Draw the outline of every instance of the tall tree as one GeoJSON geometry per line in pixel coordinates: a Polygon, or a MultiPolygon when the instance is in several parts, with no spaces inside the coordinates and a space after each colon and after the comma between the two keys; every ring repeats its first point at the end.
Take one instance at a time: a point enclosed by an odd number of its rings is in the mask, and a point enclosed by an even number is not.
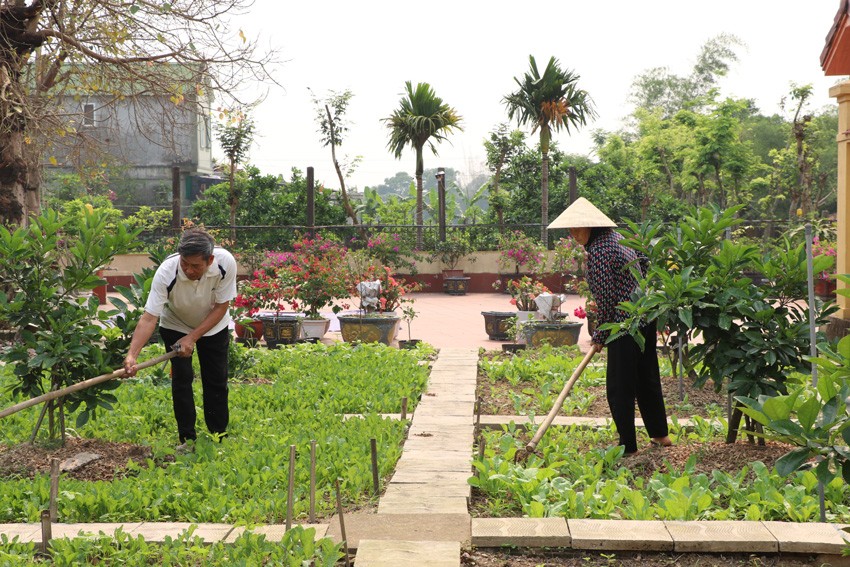
{"type": "Polygon", "coordinates": [[[496,215],[500,233],[504,232],[504,210],[507,200],[505,193],[501,186],[502,169],[524,148],[525,136],[520,130],[509,131],[507,123],[501,123],[490,134],[490,139],[484,141],[487,165],[493,176],[488,183],[489,195],[489,204],[496,215]]]}
{"type": "Polygon", "coordinates": [[[341,93],[331,91],[325,99],[319,99],[313,94],[313,101],[316,108],[316,122],[318,123],[323,145],[331,148],[332,161],[339,181],[343,207],[353,224],[357,224],[357,217],[348,197],[345,181],[346,176],[351,174],[359,161],[359,157],[354,158],[350,163],[342,163],[337,159],[336,148],[342,144],[343,138],[348,130],[348,125],[344,115],[353,94],[350,90],[346,90],[341,93]]]}
{"type": "Polygon", "coordinates": [[[637,108],[652,109],[661,108],[665,117],[672,117],[677,111],[687,108],[699,108],[709,102],[706,98],[712,89],[716,88],[718,79],[726,75],[732,65],[738,58],[734,48],[742,45],[741,39],[729,34],[720,34],[706,42],[701,48],[696,61],[689,75],[685,76],[676,75],[665,67],[652,68],[637,76],[633,81],[631,99],[637,108]]]}
{"type": "Polygon", "coordinates": [[[434,142],[442,142],[454,129],[463,130],[460,126],[462,119],[455,109],[442,101],[428,83],[418,83],[414,90],[411,81],[406,81],[406,92],[400,101],[399,106],[390,117],[383,119],[390,131],[388,146],[398,160],[401,156],[403,149],[408,145],[415,150],[416,158],[415,178],[416,182],[416,204],[417,248],[423,248],[423,172],[424,168],[423,153],[424,146],[428,144],[434,155],[438,155],[434,142]]]}
{"type": "Polygon", "coordinates": [[[255,43],[230,28],[224,16],[239,13],[250,5],[250,0],[173,0],[169,2],[127,2],[123,0],[8,0],[0,4],[0,136],[0,224],[20,224],[40,208],[40,160],[51,140],[77,131],[76,127],[55,103],[57,95],[66,92],[82,97],[96,94],[107,105],[155,96],[178,106],[210,95],[211,90],[226,98],[250,77],[275,81],[264,72],[274,53],[255,58],[255,43]]]}
{"type": "Polygon", "coordinates": [[[532,133],[540,131],[540,147],[542,156],[541,173],[541,238],[545,245],[548,241],[547,235],[548,215],[548,169],[549,151],[552,131],[558,132],[562,127],[569,133],[571,127],[576,128],[586,124],[587,119],[595,116],[592,101],[587,91],[578,88],[579,75],[570,70],[561,69],[556,58],[552,56],[542,74],[538,70],[534,57],[529,55],[530,69],[521,79],[513,78],[520,89],[504,97],[510,119],[516,118],[520,126],[532,124],[532,133]]]}
{"type": "Polygon", "coordinates": [[[254,124],[250,116],[242,109],[235,109],[221,114],[225,122],[217,127],[217,138],[228,161],[229,171],[229,190],[228,201],[230,213],[229,218],[231,244],[236,242],[236,213],[239,202],[239,195],[235,181],[236,167],[246,158],[253,140],[254,124]]]}

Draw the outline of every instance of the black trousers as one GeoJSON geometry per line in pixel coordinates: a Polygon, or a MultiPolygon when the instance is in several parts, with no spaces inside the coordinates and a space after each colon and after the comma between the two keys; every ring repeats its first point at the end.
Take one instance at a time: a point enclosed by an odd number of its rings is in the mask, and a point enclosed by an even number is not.
{"type": "MultiPolygon", "coordinates": [[[[225,328],[221,332],[199,339],[195,345],[200,367],[203,396],[203,407],[205,423],[211,434],[225,434],[229,423],[228,386],[228,355],[230,336],[229,329],[225,328]]],[[[177,424],[180,443],[196,438],[196,412],[192,384],[194,377],[191,357],[175,357],[171,359],[173,409],[177,424]]],[[[160,334],[167,349],[187,334],[160,327],[160,334]]]]}
{"type": "Polygon", "coordinates": [[[643,421],[650,438],[656,438],[668,436],[668,429],[665,405],[662,392],[656,348],[656,324],[652,323],[641,329],[646,343],[643,353],[634,339],[627,335],[607,344],[608,356],[606,380],[607,399],[619,436],[621,445],[625,446],[625,453],[637,452],[635,424],[635,399],[640,410],[643,421]]]}

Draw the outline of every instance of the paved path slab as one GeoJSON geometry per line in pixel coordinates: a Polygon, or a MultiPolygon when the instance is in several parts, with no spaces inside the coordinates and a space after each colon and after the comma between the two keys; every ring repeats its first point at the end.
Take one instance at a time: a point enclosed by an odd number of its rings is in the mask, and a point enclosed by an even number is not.
{"type": "MultiPolygon", "coordinates": [[[[133,523],[77,523],[73,524],[55,523],[51,524],[51,533],[53,538],[96,537],[100,535],[105,535],[112,536],[120,528],[124,533],[133,534],[142,525],[142,521],[133,523]]],[[[39,543],[41,539],[40,528],[37,535],[39,543]]]]}
{"type": "Polygon", "coordinates": [[[674,549],[674,542],[662,521],[597,520],[589,519],[568,519],[567,523],[572,541],[572,547],[577,549],[650,551],[670,551],[674,549]]]}
{"type": "MultiPolygon", "coordinates": [[[[240,536],[247,531],[256,534],[264,535],[267,541],[276,542],[280,542],[286,532],[286,527],[284,523],[281,525],[261,525],[248,529],[242,526],[235,527],[227,536],[224,540],[224,543],[232,543],[240,536]]],[[[315,539],[320,539],[326,536],[329,526],[328,524],[295,524],[306,529],[315,529],[315,539]]]]}
{"type": "Polygon", "coordinates": [[[482,547],[499,547],[505,545],[520,547],[570,547],[572,541],[567,522],[564,518],[473,518],[471,527],[472,535],[472,545],[482,547]]]}
{"type": "Polygon", "coordinates": [[[754,521],[667,521],[665,524],[674,542],[674,552],[745,553],[774,553],[779,551],[779,546],[777,540],[763,523],[754,521]]]}
{"type": "Polygon", "coordinates": [[[355,557],[357,567],[460,567],[460,546],[459,542],[433,541],[393,541],[369,540],[363,539],[355,557]]]}
{"type": "Polygon", "coordinates": [[[220,524],[204,523],[194,524],[186,522],[160,523],[151,523],[145,522],[130,533],[134,537],[140,535],[144,536],[145,540],[152,542],[162,542],[167,537],[175,538],[181,535],[189,529],[193,524],[197,526],[191,537],[199,537],[205,542],[209,543],[224,540],[232,530],[234,526],[227,524],[220,524]]]}
{"type": "Polygon", "coordinates": [[[445,458],[439,459],[415,458],[411,457],[398,462],[396,471],[403,470],[407,471],[434,472],[444,471],[449,472],[464,472],[472,475],[472,467],[470,457],[465,458],[451,459],[445,458]]]}
{"type": "Polygon", "coordinates": [[[41,542],[41,529],[39,524],[13,523],[4,523],[0,525],[0,535],[6,535],[10,541],[17,537],[19,542],[24,543],[41,542]]]}
{"type": "MultiPolygon", "coordinates": [[[[468,545],[471,539],[469,514],[377,514],[355,513],[344,515],[344,521],[349,549],[358,548],[360,540],[440,541],[447,542],[460,542],[464,545],[468,545]]],[[[338,518],[334,516],[331,520],[327,534],[337,542],[342,541],[338,518]]]]}
{"type": "Polygon", "coordinates": [[[468,514],[468,499],[464,496],[452,496],[434,495],[424,499],[421,494],[415,491],[408,491],[404,493],[395,491],[392,495],[384,495],[380,500],[377,514],[468,514]]]}
{"type": "Polygon", "coordinates": [[[825,553],[840,554],[846,546],[844,540],[834,525],[826,523],[795,523],[764,521],[763,524],[778,542],[780,553],[825,553]]]}
{"type": "Polygon", "coordinates": [[[438,484],[443,483],[448,484],[453,483],[466,484],[468,478],[473,475],[471,471],[452,472],[444,471],[435,472],[429,471],[403,470],[396,470],[392,478],[392,483],[425,484],[438,484]]]}
{"type": "Polygon", "coordinates": [[[432,498],[449,497],[457,497],[468,498],[471,494],[471,486],[467,483],[462,484],[456,483],[449,485],[442,483],[423,483],[419,484],[403,483],[396,483],[390,482],[385,491],[384,498],[392,494],[415,495],[422,501],[428,500],[432,498]]]}

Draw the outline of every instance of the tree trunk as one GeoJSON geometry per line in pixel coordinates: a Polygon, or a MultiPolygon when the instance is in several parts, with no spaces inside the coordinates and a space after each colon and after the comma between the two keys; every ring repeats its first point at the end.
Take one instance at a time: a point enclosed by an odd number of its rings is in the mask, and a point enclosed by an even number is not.
{"type": "Polygon", "coordinates": [[[548,147],[542,153],[541,184],[541,240],[544,246],[548,246],[548,224],[549,178],[549,164],[548,147]]]}
{"type": "Polygon", "coordinates": [[[728,427],[726,443],[736,443],[738,432],[743,414],[740,408],[735,406],[728,421],[728,427]]]}
{"type": "Polygon", "coordinates": [[[358,224],[357,217],[348,197],[343,174],[335,153],[336,140],[335,129],[335,124],[328,106],[326,103],[325,108],[328,118],[328,122],[330,130],[330,137],[331,141],[330,145],[332,154],[332,160],[339,180],[343,207],[347,215],[351,220],[354,226],[358,224]]]}
{"type": "Polygon", "coordinates": [[[238,199],[236,194],[235,181],[235,170],[236,164],[235,160],[231,159],[230,162],[229,183],[230,187],[228,200],[230,211],[229,219],[230,229],[230,233],[231,247],[236,243],[236,213],[238,205],[238,199]]]}
{"type": "Polygon", "coordinates": [[[5,226],[26,225],[29,216],[40,213],[41,199],[39,191],[40,175],[38,168],[39,156],[27,151],[25,140],[28,104],[25,98],[26,86],[21,84],[21,70],[34,50],[45,40],[34,32],[46,2],[35,2],[28,6],[21,2],[4,2],[0,9],[0,36],[3,40],[0,44],[0,224],[5,226]]]}
{"type": "Polygon", "coordinates": [[[417,226],[416,231],[416,246],[418,250],[424,249],[423,226],[423,181],[424,163],[422,153],[424,148],[416,147],[416,168],[415,172],[416,186],[416,207],[415,222],[417,226]]]}

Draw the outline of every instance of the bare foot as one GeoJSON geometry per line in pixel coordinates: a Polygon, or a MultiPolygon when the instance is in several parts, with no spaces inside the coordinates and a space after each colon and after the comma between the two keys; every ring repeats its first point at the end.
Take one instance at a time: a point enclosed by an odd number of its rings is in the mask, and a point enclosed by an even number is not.
{"type": "Polygon", "coordinates": [[[658,438],[652,438],[650,442],[654,445],[664,447],[668,447],[673,445],[673,443],[669,437],[670,436],[666,436],[658,438]]]}

